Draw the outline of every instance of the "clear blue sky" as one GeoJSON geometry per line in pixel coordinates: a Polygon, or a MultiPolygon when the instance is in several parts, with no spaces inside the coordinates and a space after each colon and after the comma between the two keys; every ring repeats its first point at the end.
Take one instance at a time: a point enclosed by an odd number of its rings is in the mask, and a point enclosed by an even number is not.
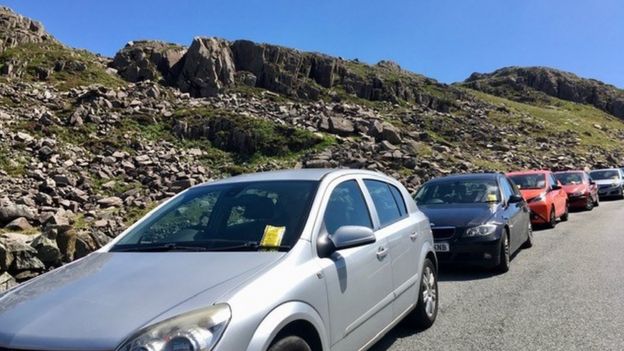
{"type": "Polygon", "coordinates": [[[25,15],[40,20],[51,33],[66,44],[111,56],[130,39],[159,39],[189,45],[194,36],[217,36],[229,39],[248,39],[361,60],[374,63],[381,59],[392,59],[407,69],[446,82],[461,81],[473,72],[488,72],[504,66],[517,65],[539,65],[555,67],[624,87],[624,0],[413,0],[387,1],[347,0],[250,0],[192,1],[152,0],[148,1],[128,0],[78,1],[60,0],[10,0],[2,3],[25,15]]]}

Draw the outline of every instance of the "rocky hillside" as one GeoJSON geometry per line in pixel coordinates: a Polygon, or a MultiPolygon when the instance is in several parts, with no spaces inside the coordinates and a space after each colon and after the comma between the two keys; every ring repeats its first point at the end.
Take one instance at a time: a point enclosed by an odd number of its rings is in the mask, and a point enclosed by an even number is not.
{"type": "Polygon", "coordinates": [[[0,8],[0,73],[0,291],[88,253],[104,245],[159,202],[192,185],[239,173],[293,167],[352,167],[379,170],[398,178],[412,191],[429,178],[450,173],[533,168],[574,168],[624,164],[624,122],[595,107],[552,98],[548,105],[513,101],[462,86],[449,86],[404,70],[388,60],[374,65],[266,44],[210,38],[195,38],[189,47],[155,41],[136,41],[128,44],[112,59],[64,46],[44,31],[42,25],[0,8]]]}
{"type": "Polygon", "coordinates": [[[462,85],[491,94],[522,102],[549,102],[548,96],[577,103],[591,105],[614,116],[624,119],[624,91],[615,87],[596,80],[581,78],[571,73],[544,67],[510,67],[500,69],[488,74],[473,73],[462,85]]]}

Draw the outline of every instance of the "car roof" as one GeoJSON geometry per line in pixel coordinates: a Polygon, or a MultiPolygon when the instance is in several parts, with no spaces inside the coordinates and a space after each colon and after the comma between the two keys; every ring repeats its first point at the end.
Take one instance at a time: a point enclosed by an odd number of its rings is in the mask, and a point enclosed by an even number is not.
{"type": "Polygon", "coordinates": [[[353,169],[340,169],[311,168],[307,169],[296,169],[280,170],[252,173],[239,175],[219,180],[203,183],[199,186],[243,182],[268,181],[283,180],[296,180],[319,181],[328,176],[338,177],[345,175],[361,175],[380,176],[389,180],[393,179],[381,173],[367,170],[353,169]]]}
{"type": "Polygon", "coordinates": [[[527,170],[523,171],[516,171],[507,173],[508,176],[519,175],[538,174],[546,174],[550,172],[552,172],[548,170],[527,170]]]}
{"type": "Polygon", "coordinates": [[[622,169],[620,168],[604,168],[602,169],[593,169],[589,172],[600,171],[617,171],[622,169]]]}
{"type": "Polygon", "coordinates": [[[563,171],[559,171],[553,173],[555,174],[572,173],[585,173],[585,171],[583,170],[567,170],[563,171]]]}
{"type": "Polygon", "coordinates": [[[433,182],[451,180],[466,180],[481,179],[494,180],[498,177],[503,175],[500,173],[468,173],[464,174],[456,174],[440,177],[434,178],[428,182],[433,182]]]}

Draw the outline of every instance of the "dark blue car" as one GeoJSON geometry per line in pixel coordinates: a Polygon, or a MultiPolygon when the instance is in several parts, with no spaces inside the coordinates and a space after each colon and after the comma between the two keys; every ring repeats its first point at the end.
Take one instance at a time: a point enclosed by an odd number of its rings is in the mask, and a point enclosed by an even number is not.
{"type": "Polygon", "coordinates": [[[532,233],[529,208],[513,182],[503,174],[494,173],[454,175],[438,178],[425,183],[416,194],[415,198],[420,210],[429,217],[435,242],[435,248],[440,262],[448,262],[464,264],[471,264],[495,268],[502,273],[508,271],[511,255],[520,248],[532,246],[532,233]]]}

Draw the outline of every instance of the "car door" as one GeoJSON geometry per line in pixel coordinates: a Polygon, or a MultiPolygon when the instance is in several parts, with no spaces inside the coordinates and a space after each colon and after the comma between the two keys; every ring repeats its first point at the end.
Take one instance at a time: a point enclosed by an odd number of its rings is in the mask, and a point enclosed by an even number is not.
{"type": "Polygon", "coordinates": [[[373,179],[364,179],[364,184],[373,204],[378,223],[375,233],[379,238],[385,238],[388,242],[388,247],[392,254],[392,272],[395,300],[393,305],[394,317],[398,317],[413,306],[417,300],[418,288],[416,284],[418,280],[418,269],[420,253],[417,244],[417,222],[408,216],[405,200],[398,188],[384,181],[373,179]]]}
{"type": "MultiPolygon", "coordinates": [[[[392,270],[390,252],[386,238],[376,232],[376,243],[337,251],[327,258],[319,258],[322,275],[326,281],[330,319],[329,323],[331,350],[354,350],[363,346],[392,321],[393,315],[392,307],[393,293],[392,270]]],[[[318,236],[331,235],[342,225],[356,225],[374,228],[375,224],[369,208],[371,204],[366,199],[359,182],[355,179],[341,179],[328,188],[323,200],[321,224],[318,236]]]]}
{"type": "Polygon", "coordinates": [[[548,174],[553,185],[557,185],[561,188],[555,191],[555,197],[557,212],[557,216],[561,216],[566,213],[566,208],[568,199],[566,191],[562,187],[561,183],[556,179],[552,173],[548,174]]]}
{"type": "Polygon", "coordinates": [[[509,199],[514,193],[512,184],[505,178],[501,177],[499,179],[499,184],[503,197],[503,219],[507,221],[510,232],[510,245],[513,251],[524,241],[523,238],[522,217],[521,218],[522,209],[520,205],[522,203],[509,203],[509,199]]]}

